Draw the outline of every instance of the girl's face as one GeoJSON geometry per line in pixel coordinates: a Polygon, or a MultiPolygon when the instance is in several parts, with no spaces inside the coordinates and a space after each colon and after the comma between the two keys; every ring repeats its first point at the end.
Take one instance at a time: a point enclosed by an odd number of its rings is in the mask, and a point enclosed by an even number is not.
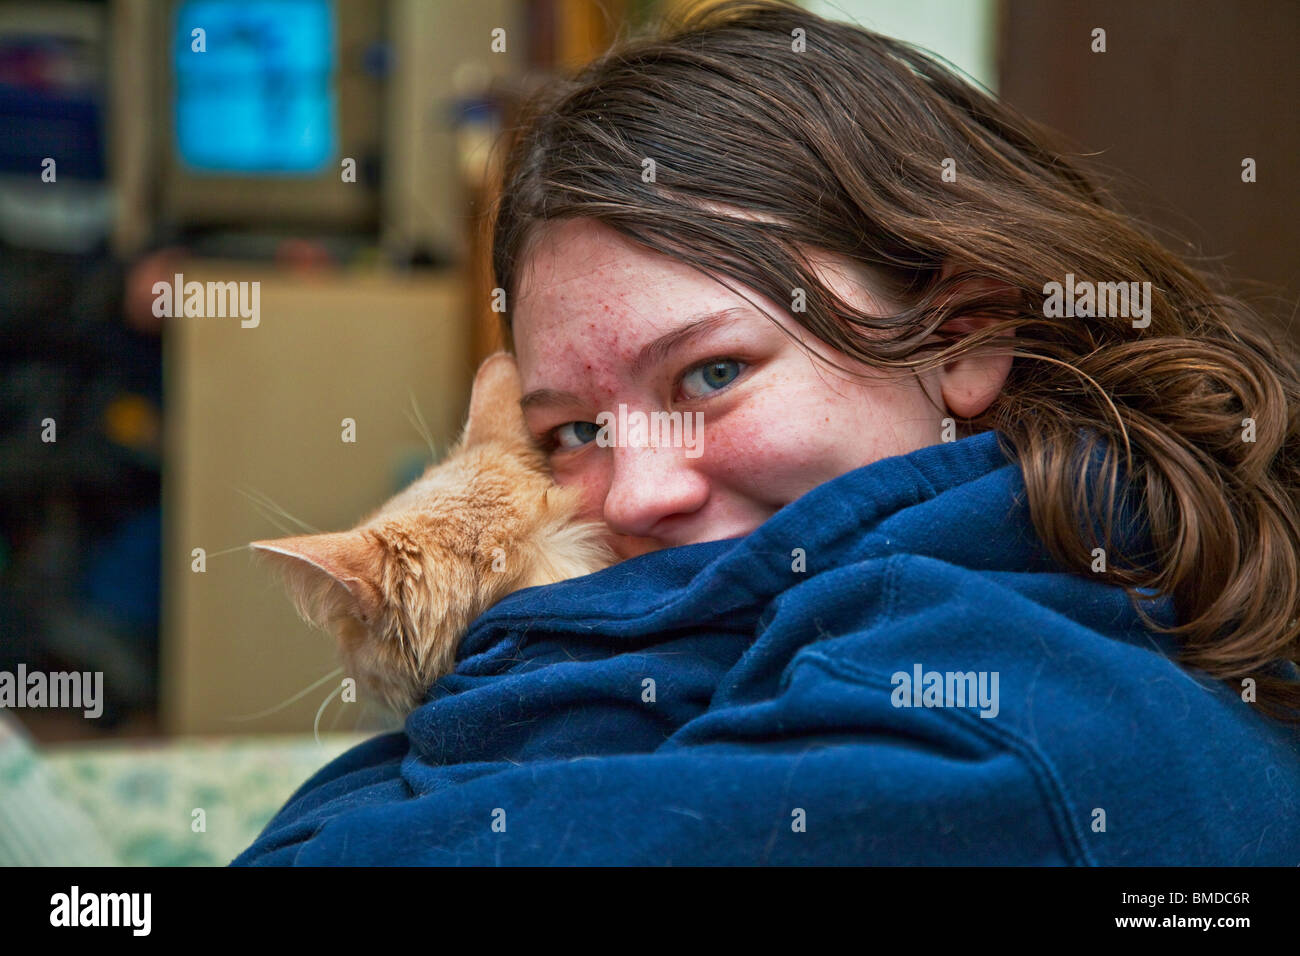
{"type": "MultiPolygon", "coordinates": [[[[853,380],[806,354],[791,336],[848,367],[867,372],[803,329],[782,306],[749,289],[744,290],[780,321],[780,329],[737,295],[688,266],[635,245],[610,228],[591,220],[566,220],[547,228],[522,272],[513,325],[527,427],[547,452],[557,483],[581,488],[584,516],[604,521],[610,532],[610,544],[621,559],[657,549],[749,534],[782,507],[825,481],[882,458],[903,454],[939,442],[944,403],[966,415],[993,383],[987,369],[953,366],[901,381],[853,380]],[[698,437],[682,429],[678,447],[657,446],[633,428],[619,431],[620,405],[631,425],[636,413],[679,412],[704,426],[698,437]],[[609,412],[615,424],[598,437],[598,415],[609,412]]],[[[847,266],[818,261],[821,277],[838,295],[875,314],[886,308],[847,266]]],[[[1002,387],[1004,368],[985,404],[1002,387]]]]}

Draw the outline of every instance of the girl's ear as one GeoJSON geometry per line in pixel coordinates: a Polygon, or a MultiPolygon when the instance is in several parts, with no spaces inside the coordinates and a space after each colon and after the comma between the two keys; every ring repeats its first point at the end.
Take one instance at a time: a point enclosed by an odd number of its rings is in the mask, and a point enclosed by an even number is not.
{"type": "MultiPolygon", "coordinates": [[[[1010,329],[962,357],[945,364],[939,372],[939,385],[945,405],[952,413],[963,418],[973,418],[984,412],[1000,393],[1012,366],[1014,329],[1010,329]]],[[[1008,298],[1014,297],[1014,289],[993,278],[973,278],[962,282],[951,292],[954,299],[998,297],[998,293],[1005,292],[1008,298]]],[[[1004,316],[981,314],[977,311],[948,320],[942,327],[946,332],[968,335],[1002,320],[1004,316]]],[[[940,277],[947,280],[957,270],[952,264],[945,264],[940,277]]]]}
{"type": "Polygon", "coordinates": [[[487,441],[496,440],[514,443],[530,441],[519,403],[522,396],[522,384],[514,357],[505,352],[497,352],[485,359],[476,374],[472,389],[469,411],[462,442],[467,447],[487,441]]]}
{"type": "Polygon", "coordinates": [[[332,621],[344,616],[352,616],[367,626],[376,619],[381,609],[382,547],[372,536],[361,531],[348,531],[251,542],[249,546],[274,564],[282,573],[291,598],[304,618],[322,629],[327,629],[332,621]]]}

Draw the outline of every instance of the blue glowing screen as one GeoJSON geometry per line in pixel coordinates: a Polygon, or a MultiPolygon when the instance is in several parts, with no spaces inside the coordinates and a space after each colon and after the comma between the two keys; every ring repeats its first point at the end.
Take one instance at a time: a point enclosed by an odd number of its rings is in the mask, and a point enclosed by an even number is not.
{"type": "Polygon", "coordinates": [[[174,116],[177,149],[182,162],[194,171],[227,174],[311,175],[322,170],[335,155],[337,130],[334,76],[334,13],[330,0],[187,0],[177,6],[173,40],[174,116]]]}

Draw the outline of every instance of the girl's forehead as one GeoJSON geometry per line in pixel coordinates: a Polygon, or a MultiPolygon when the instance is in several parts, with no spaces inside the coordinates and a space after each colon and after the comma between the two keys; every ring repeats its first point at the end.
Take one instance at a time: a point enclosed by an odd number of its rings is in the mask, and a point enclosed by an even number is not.
{"type": "MultiPolygon", "coordinates": [[[[591,219],[573,219],[540,224],[538,236],[529,243],[519,271],[515,314],[563,309],[568,301],[593,299],[652,300],[658,310],[661,299],[670,302],[674,296],[698,296],[705,289],[729,290],[691,265],[642,246],[607,225],[591,219]]],[[[885,306],[881,278],[860,262],[825,249],[801,248],[800,254],[816,277],[835,293],[859,305],[885,306]]],[[[764,216],[726,209],[726,214],[738,218],[767,220],[764,216]]]]}
{"type": "Polygon", "coordinates": [[[684,283],[709,282],[706,278],[687,265],[636,244],[609,227],[593,221],[580,220],[560,223],[547,228],[546,233],[534,243],[522,264],[517,306],[522,311],[540,311],[557,306],[568,300],[652,295],[663,290],[669,293],[684,283]]]}
{"type": "Polygon", "coordinates": [[[656,334],[691,312],[730,305],[737,297],[719,283],[686,264],[634,245],[612,230],[598,225],[593,228],[568,227],[569,232],[538,243],[524,266],[512,318],[513,332],[524,363],[528,353],[539,350],[543,341],[585,339],[625,340],[656,334]]]}

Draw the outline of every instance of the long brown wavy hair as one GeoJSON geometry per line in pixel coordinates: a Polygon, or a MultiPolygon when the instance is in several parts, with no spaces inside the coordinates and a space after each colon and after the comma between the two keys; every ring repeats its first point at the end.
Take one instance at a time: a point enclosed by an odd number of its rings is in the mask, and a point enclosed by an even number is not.
{"type": "Polygon", "coordinates": [[[1033,524],[1053,557],[1065,567],[1093,577],[1096,547],[1104,548],[1105,580],[1125,588],[1150,628],[1178,636],[1180,661],[1242,689],[1253,678],[1260,710],[1283,720],[1300,721],[1300,684],[1287,672],[1300,647],[1300,386],[1295,355],[1221,279],[1173,255],[1135,222],[1047,131],[966,81],[929,53],[851,24],[828,21],[787,3],[725,0],[666,21],[655,34],[625,39],[603,57],[531,97],[505,157],[491,240],[496,283],[511,303],[532,245],[549,221],[585,216],[725,282],[740,282],[781,303],[805,289],[807,307],[792,318],[839,352],[886,374],[912,375],[944,365],[1014,329],[1013,365],[1000,396],[980,416],[958,422],[965,434],[996,429],[1022,467],[1033,524]],[[1129,317],[1057,318],[1045,314],[1045,285],[1075,282],[1151,282],[1150,325],[1136,329],[1129,317]],[[828,250],[856,261],[901,308],[883,318],[857,310],[822,285],[806,257],[809,249],[828,250]],[[1135,504],[1155,552],[1123,555],[1112,531],[1126,501],[1135,504]],[[1139,600],[1171,595],[1180,624],[1166,629],[1143,612],[1139,600]],[[960,333],[940,327],[964,316],[992,317],[993,323],[960,333]]]}

